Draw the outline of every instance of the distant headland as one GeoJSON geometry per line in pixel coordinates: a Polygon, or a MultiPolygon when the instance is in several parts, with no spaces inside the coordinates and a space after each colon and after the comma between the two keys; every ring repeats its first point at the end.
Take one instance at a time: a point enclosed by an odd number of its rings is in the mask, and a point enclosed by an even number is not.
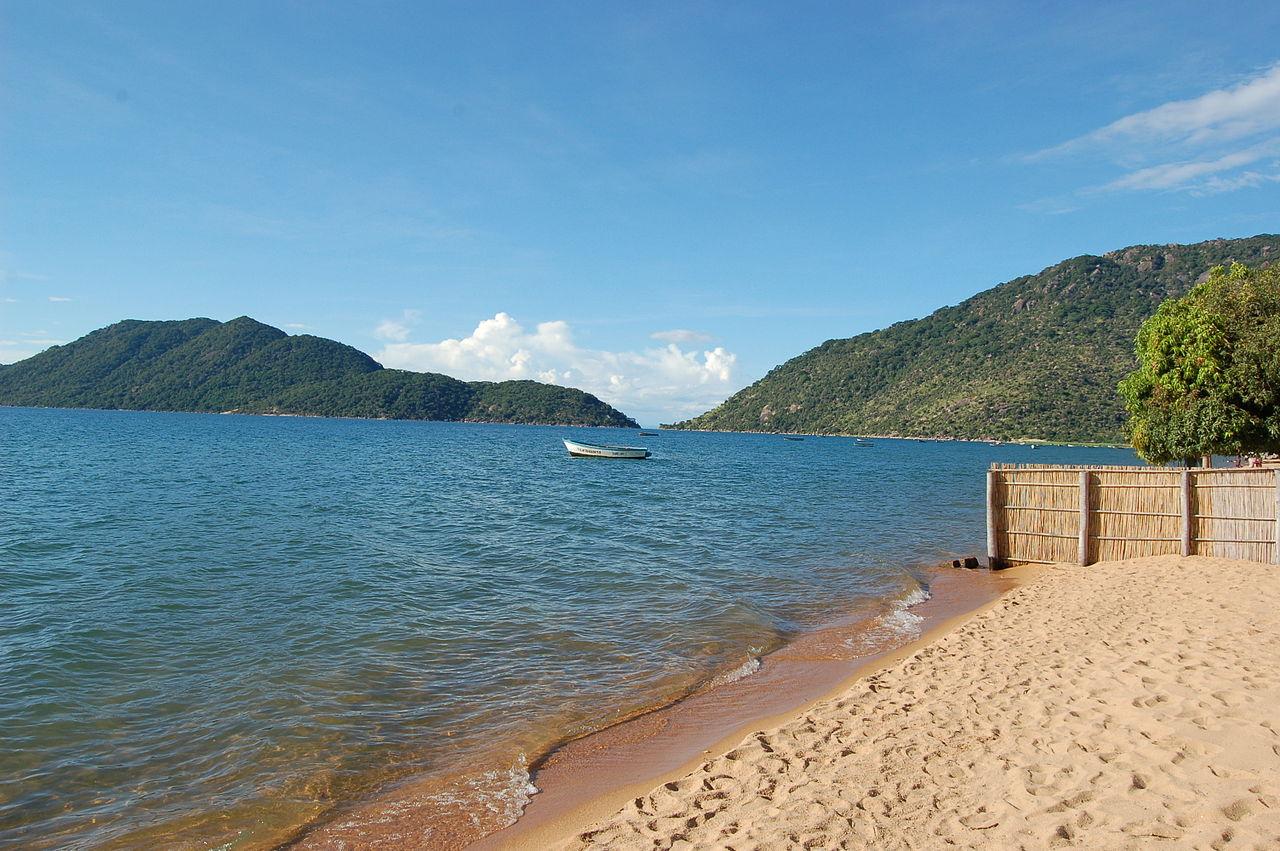
{"type": "Polygon", "coordinates": [[[204,318],[169,321],[124,320],[10,365],[0,365],[0,405],[14,406],[299,415],[639,428],[636,421],[585,391],[527,380],[465,382],[445,375],[384,368],[368,355],[348,345],[312,335],[294,335],[244,316],[225,322],[204,318]]]}
{"type": "MultiPolygon", "coordinates": [[[[677,429],[1011,440],[1107,444],[1124,443],[1125,408],[1115,386],[1135,366],[1134,339],[1140,325],[1167,299],[1184,295],[1215,266],[1236,262],[1259,267],[1280,262],[1280,236],[1264,234],[1248,238],[1210,240],[1194,244],[1136,245],[1099,255],[1079,256],[997,286],[924,317],[846,339],[832,339],[779,365],[711,411],[668,427],[677,429]]],[[[887,286],[894,280],[892,268],[879,273],[887,286]]]]}

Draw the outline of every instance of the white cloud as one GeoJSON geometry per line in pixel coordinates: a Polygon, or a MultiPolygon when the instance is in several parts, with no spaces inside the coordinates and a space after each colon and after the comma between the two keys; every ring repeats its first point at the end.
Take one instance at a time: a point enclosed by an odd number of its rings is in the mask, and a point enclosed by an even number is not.
{"type": "Polygon", "coordinates": [[[49,296],[48,299],[49,302],[59,303],[72,301],[72,299],[68,297],[62,296],[49,296]]]}
{"type": "Polygon", "coordinates": [[[686,351],[676,342],[637,351],[613,351],[583,348],[575,343],[570,326],[564,321],[541,322],[531,332],[507,313],[500,312],[490,319],[482,320],[468,337],[424,343],[399,341],[388,344],[375,358],[387,367],[441,372],[466,380],[530,379],[580,388],[632,415],[649,415],[681,418],[700,413],[722,401],[735,388],[732,384],[736,355],[718,346],[712,349],[686,351]]]}
{"type": "Polygon", "coordinates": [[[47,276],[39,274],[4,268],[0,268],[0,283],[11,281],[23,281],[42,282],[48,280],[47,276]]]}
{"type": "Polygon", "coordinates": [[[405,324],[401,322],[393,320],[383,320],[374,330],[374,336],[380,339],[399,341],[403,341],[408,338],[410,331],[409,327],[405,324]]]}
{"type": "Polygon", "coordinates": [[[11,348],[6,346],[0,345],[0,364],[10,364],[24,359],[38,353],[40,350],[11,348]]]}
{"type": "Polygon", "coordinates": [[[385,319],[376,326],[373,333],[379,339],[400,342],[407,340],[411,332],[411,328],[417,322],[421,315],[421,311],[410,309],[404,309],[400,318],[394,319],[385,319]]]}
{"type": "Polygon", "coordinates": [[[672,329],[653,333],[649,336],[653,339],[668,343],[703,344],[710,342],[712,338],[708,333],[686,329],[672,329]]]}
{"type": "Polygon", "coordinates": [[[1198,179],[1235,170],[1250,165],[1274,153],[1278,146],[1274,143],[1268,143],[1248,149],[1231,153],[1209,160],[1167,163],[1136,170],[1103,187],[1107,190],[1164,190],[1198,186],[1198,179]]]}
{"type": "Polygon", "coordinates": [[[283,327],[296,330],[302,330],[308,328],[306,324],[293,322],[295,323],[284,323],[283,327]]]}
{"type": "Polygon", "coordinates": [[[1045,197],[1038,200],[1017,205],[1017,208],[1026,212],[1047,215],[1063,215],[1075,212],[1081,209],[1079,201],[1073,198],[1055,197],[1045,197]]]}
{"type": "Polygon", "coordinates": [[[1199,145],[1236,140],[1280,127],[1280,62],[1263,73],[1232,87],[1212,91],[1195,98],[1169,102],[1148,110],[1128,115],[1094,131],[1032,155],[1036,158],[1074,151],[1083,148],[1129,141],[1179,143],[1199,145]]]}
{"type": "Polygon", "coordinates": [[[1247,171],[1231,177],[1212,177],[1205,181],[1191,192],[1197,195],[1207,195],[1233,191],[1243,188],[1250,188],[1263,185],[1267,183],[1280,182],[1280,164],[1276,171],[1268,174],[1264,174],[1256,171],[1247,171]]]}
{"type": "Polygon", "coordinates": [[[31,334],[23,332],[22,336],[28,338],[20,340],[0,340],[0,363],[9,364],[30,357],[41,352],[50,346],[64,344],[65,341],[57,339],[33,338],[31,334]]]}
{"type": "Polygon", "coordinates": [[[1029,155],[1025,160],[1032,162],[1058,157],[1102,154],[1129,171],[1104,185],[1081,190],[1082,194],[1125,191],[1185,191],[1199,195],[1233,191],[1273,182],[1273,176],[1245,168],[1280,152],[1280,62],[1264,71],[1231,86],[1217,89],[1193,98],[1172,101],[1124,117],[1074,139],[1029,155]]]}

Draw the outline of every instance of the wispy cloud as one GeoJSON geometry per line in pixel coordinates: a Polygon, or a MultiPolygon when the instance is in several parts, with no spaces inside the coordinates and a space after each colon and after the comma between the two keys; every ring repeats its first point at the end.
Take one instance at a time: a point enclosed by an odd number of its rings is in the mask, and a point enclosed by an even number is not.
{"type": "Polygon", "coordinates": [[[0,340],[0,363],[6,364],[15,362],[32,356],[53,345],[62,345],[65,341],[57,339],[41,338],[33,338],[30,334],[22,333],[24,339],[14,340],[0,340]]]}
{"type": "MultiPolygon", "coordinates": [[[[1024,159],[1028,164],[1058,159],[1102,156],[1126,171],[1118,177],[1100,185],[1083,188],[1079,195],[1142,191],[1184,191],[1193,194],[1211,194],[1249,188],[1280,180],[1280,164],[1258,169],[1257,164],[1280,154],[1280,62],[1235,84],[1188,99],[1170,101],[1153,108],[1130,114],[1088,133],[1028,155],[1024,159]]],[[[1023,206],[1036,212],[1056,212],[1053,198],[1023,206]]]]}
{"type": "Polygon", "coordinates": [[[1030,155],[1028,159],[1040,159],[1093,147],[1127,142],[1148,143],[1153,141],[1197,146],[1233,141],[1280,128],[1280,62],[1261,74],[1230,87],[1212,91],[1195,98],[1168,102],[1154,108],[1129,115],[1079,137],[1030,155]]]}
{"type": "Polygon", "coordinates": [[[1212,177],[1202,183],[1197,189],[1193,190],[1193,194],[1207,195],[1234,191],[1238,189],[1256,187],[1269,183],[1280,182],[1280,163],[1275,163],[1273,167],[1273,173],[1264,174],[1256,171],[1247,171],[1231,177],[1212,177]]]}
{"type": "Polygon", "coordinates": [[[405,309],[399,318],[393,319],[384,319],[374,329],[374,336],[379,339],[400,342],[407,340],[411,332],[412,327],[420,319],[421,311],[412,309],[405,309]]]}
{"type": "Polygon", "coordinates": [[[310,327],[305,324],[301,323],[294,322],[292,323],[284,323],[283,327],[290,329],[297,330],[302,330],[310,327]]]}
{"type": "Polygon", "coordinates": [[[704,149],[660,160],[652,168],[659,176],[676,180],[690,180],[732,178],[738,176],[754,167],[756,163],[754,158],[740,151],[724,149],[709,150],[704,149]]]}
{"type": "Polygon", "coordinates": [[[1017,205],[1017,208],[1026,212],[1048,215],[1063,215],[1081,210],[1081,204],[1078,199],[1071,197],[1049,197],[1017,205]]]}
{"type": "Polygon", "coordinates": [[[673,329],[654,332],[649,336],[656,340],[668,343],[682,344],[704,344],[709,342],[713,339],[711,335],[704,332],[687,329],[673,329]]]}
{"type": "Polygon", "coordinates": [[[39,274],[10,269],[0,269],[0,283],[11,281],[21,281],[42,282],[48,280],[47,276],[39,274]]]}
{"type": "Polygon", "coordinates": [[[1165,163],[1136,170],[1102,187],[1103,191],[1128,190],[1165,190],[1196,186],[1199,179],[1236,170],[1273,155],[1280,149],[1280,140],[1274,140],[1254,147],[1234,152],[1213,159],[1205,160],[1165,163]]]}
{"type": "Polygon", "coordinates": [[[69,302],[73,300],[69,297],[61,296],[49,296],[48,298],[48,302],[59,303],[69,302]]]}
{"type": "Polygon", "coordinates": [[[581,388],[628,412],[652,412],[676,418],[700,413],[720,401],[732,391],[736,355],[719,346],[703,350],[685,350],[676,342],[636,351],[609,351],[581,347],[574,341],[571,327],[564,321],[542,322],[529,331],[509,314],[501,312],[479,323],[470,336],[433,342],[393,342],[374,357],[388,367],[441,372],[468,380],[530,379],[581,388]]]}

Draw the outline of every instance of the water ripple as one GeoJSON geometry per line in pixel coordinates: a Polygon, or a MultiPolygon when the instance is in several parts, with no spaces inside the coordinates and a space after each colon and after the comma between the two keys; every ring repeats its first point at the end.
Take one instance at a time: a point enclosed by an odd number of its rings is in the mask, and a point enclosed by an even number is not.
{"type": "MultiPolygon", "coordinates": [[[[649,440],[655,458],[643,464],[572,460],[560,448],[563,429],[445,424],[0,408],[0,730],[0,845],[55,846],[264,843],[333,803],[408,774],[490,766],[471,781],[527,783],[519,761],[563,736],[592,729],[719,673],[728,676],[787,637],[903,588],[903,565],[957,550],[975,551],[981,538],[982,470],[990,460],[1033,460],[1024,448],[882,441],[871,451],[837,438],[787,442],[768,436],[665,433],[649,440]]],[[[1126,461],[1127,453],[1040,449],[1035,460],[1126,461]]],[[[585,438],[635,440],[632,433],[602,431],[585,438]]]]}

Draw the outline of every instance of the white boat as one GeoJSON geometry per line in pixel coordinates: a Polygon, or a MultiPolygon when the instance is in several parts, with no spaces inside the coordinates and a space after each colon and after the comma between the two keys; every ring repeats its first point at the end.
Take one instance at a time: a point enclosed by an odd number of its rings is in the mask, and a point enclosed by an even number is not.
{"type": "Polygon", "coordinates": [[[650,452],[646,448],[591,444],[566,439],[562,439],[565,446],[571,456],[620,459],[644,459],[650,457],[650,452]]]}

